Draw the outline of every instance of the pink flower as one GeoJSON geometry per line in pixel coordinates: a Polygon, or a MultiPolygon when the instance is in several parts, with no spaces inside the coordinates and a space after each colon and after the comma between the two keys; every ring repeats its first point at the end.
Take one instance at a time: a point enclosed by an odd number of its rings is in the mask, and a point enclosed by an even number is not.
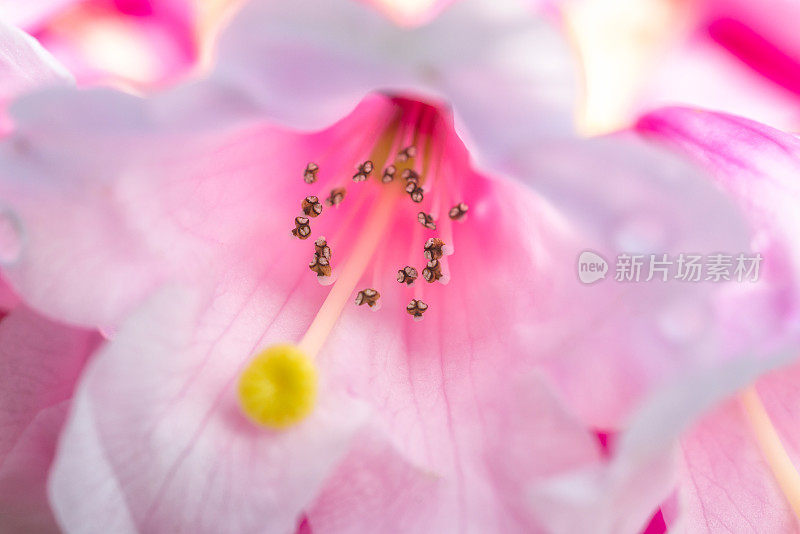
{"type": "Polygon", "coordinates": [[[0,282],[0,379],[0,530],[7,532],[38,532],[55,531],[57,527],[46,497],[46,483],[58,436],[66,418],[74,386],[86,361],[100,340],[100,336],[89,331],[55,323],[20,304],[4,283],[0,282]]]}
{"type": "Polygon", "coordinates": [[[170,83],[186,75],[198,60],[203,37],[203,17],[214,15],[203,13],[190,0],[39,0],[20,2],[13,0],[0,3],[0,12],[7,23],[20,27],[32,35],[75,75],[80,85],[108,84],[138,90],[150,89],[170,83]]]}
{"type": "Polygon", "coordinates": [[[755,247],[764,254],[763,283],[733,288],[717,304],[726,310],[720,319],[727,334],[726,346],[736,339],[744,350],[763,351],[763,359],[733,359],[710,366],[699,366],[658,390],[628,423],[612,448],[612,457],[605,469],[595,469],[556,478],[533,499],[537,509],[550,505],[551,528],[570,532],[590,527],[598,532],[637,532],[661,504],[667,522],[693,531],[743,530],[754,520],[767,531],[786,531],[796,504],[800,478],[794,466],[779,463],[788,454],[794,459],[795,432],[786,413],[797,415],[789,387],[797,365],[758,380],[755,389],[746,387],[766,370],[795,361],[800,337],[800,294],[796,285],[800,255],[793,237],[799,224],[797,206],[800,190],[796,177],[800,166],[800,144],[796,137],[744,119],[721,114],[678,108],[666,109],[644,116],[637,125],[638,132],[686,152],[708,168],[715,179],[745,210],[755,247]],[[767,320],[762,323],[753,322],[750,313],[767,320]]]}
{"type": "Polygon", "coordinates": [[[33,89],[49,85],[69,84],[73,82],[71,75],[48,53],[32,38],[22,31],[0,21],[0,109],[0,135],[12,128],[5,111],[5,105],[13,98],[33,89]]]}
{"type": "MultiPolygon", "coordinates": [[[[488,12],[480,2],[459,2],[423,28],[403,32],[357,3],[251,3],[223,41],[220,64],[211,79],[145,101],[110,91],[52,91],[24,99],[14,108],[20,126],[0,150],[0,196],[7,200],[4,272],[28,303],[61,320],[101,329],[111,338],[81,379],[48,484],[51,502],[62,529],[79,532],[286,531],[300,523],[314,530],[449,530],[526,531],[542,529],[556,512],[530,506],[528,495],[544,478],[599,463],[599,453],[588,426],[617,430],[649,396],[691,373],[737,364],[761,368],[772,363],[787,335],[766,346],[761,335],[732,335],[725,307],[714,307],[730,290],[713,284],[580,284],[575,274],[576,257],[588,247],[610,259],[618,252],[748,251],[751,229],[736,206],[695,167],[644,141],[635,131],[589,142],[571,138],[565,113],[572,80],[554,57],[565,45],[523,5],[488,12]],[[280,371],[291,380],[274,403],[256,378],[280,371]],[[301,350],[283,349],[272,360],[257,357],[263,349],[282,342],[301,350]],[[339,187],[347,189],[342,203],[314,208],[339,187]],[[307,134],[276,125],[271,118],[296,126],[325,129],[307,134]],[[405,286],[407,264],[417,269],[416,287],[405,286]],[[331,275],[322,269],[330,246],[331,275]],[[375,295],[382,309],[368,312],[375,295]],[[409,164],[420,178],[403,175],[409,164]]],[[[785,328],[791,314],[760,315],[760,308],[733,317],[763,328],[785,328]]],[[[643,485],[642,501],[662,491],[658,482],[643,485]]]]}
{"type": "Polygon", "coordinates": [[[800,40],[795,29],[800,21],[800,8],[795,2],[783,0],[753,2],[746,0],[577,0],[561,2],[566,24],[580,57],[586,77],[581,123],[588,132],[608,131],[631,123],[638,113],[663,105],[685,104],[738,114],[788,130],[797,130],[800,123],[800,40]]]}

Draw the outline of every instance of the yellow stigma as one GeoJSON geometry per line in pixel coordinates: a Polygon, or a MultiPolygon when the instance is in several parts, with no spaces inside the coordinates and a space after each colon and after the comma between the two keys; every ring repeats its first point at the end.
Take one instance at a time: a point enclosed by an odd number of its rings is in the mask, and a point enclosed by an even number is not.
{"type": "Polygon", "coordinates": [[[304,419],[314,407],[317,389],[317,379],[315,367],[312,362],[298,347],[287,343],[270,347],[256,355],[240,376],[238,389],[239,399],[242,409],[247,416],[258,424],[274,428],[286,428],[304,419]]]}

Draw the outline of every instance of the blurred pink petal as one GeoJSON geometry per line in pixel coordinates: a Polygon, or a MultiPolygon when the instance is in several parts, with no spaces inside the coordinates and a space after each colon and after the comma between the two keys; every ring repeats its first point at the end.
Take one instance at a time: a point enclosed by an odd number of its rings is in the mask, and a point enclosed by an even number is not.
{"type": "Polygon", "coordinates": [[[428,24],[414,29],[400,28],[372,9],[352,0],[332,0],[322,5],[312,0],[281,2],[251,0],[220,39],[217,68],[211,79],[232,96],[242,94],[258,110],[279,122],[306,129],[323,127],[346,115],[368,93],[386,88],[405,94],[422,94],[445,102],[453,107],[457,130],[480,165],[502,165],[520,139],[530,140],[572,134],[570,111],[575,93],[575,78],[566,41],[548,21],[536,15],[528,2],[501,0],[488,4],[477,0],[459,0],[428,24]],[[287,39],[286,30],[291,27],[291,39],[287,39]]]}
{"type": "MultiPolygon", "coordinates": [[[[635,532],[662,502],[669,498],[679,478],[673,464],[677,440],[699,416],[773,367],[793,361],[800,336],[800,295],[797,288],[800,253],[793,235],[798,225],[798,171],[800,167],[800,142],[797,138],[745,119],[709,112],[677,108],[655,112],[642,118],[636,129],[647,137],[682,150],[707,167],[716,181],[741,207],[748,218],[753,247],[765,256],[760,283],[733,287],[718,296],[717,328],[723,333],[713,350],[722,351],[720,360],[684,367],[683,372],[655,390],[630,421],[619,439],[607,468],[557,479],[538,495],[537,506],[551,505],[552,516],[563,529],[580,529],[592,525],[599,532],[635,532]]],[[[742,497],[730,498],[752,506],[755,493],[747,495],[747,483],[720,482],[720,487],[732,493],[732,486],[742,486],[742,497]]],[[[706,440],[729,435],[721,425],[719,436],[710,427],[701,429],[706,440]]],[[[709,459],[709,466],[722,466],[727,457],[709,459]]],[[[716,492],[695,499],[715,499],[716,492]]],[[[770,507],[785,508],[770,499],[770,507]]],[[[695,507],[693,513],[696,520],[701,508],[695,507]]],[[[693,459],[701,464],[706,461],[700,456],[693,459]]],[[[720,525],[711,522],[712,531],[720,525]]]]}
{"type": "Polygon", "coordinates": [[[452,3],[457,0],[360,0],[373,6],[380,11],[384,13],[399,25],[410,27],[416,26],[428,23],[437,16],[452,3]]]}
{"type": "MultiPolygon", "coordinates": [[[[699,420],[681,440],[678,515],[673,521],[680,521],[692,532],[727,530],[731,531],[774,532],[794,532],[798,529],[797,519],[789,505],[761,451],[742,407],[737,400],[730,400],[699,420]]],[[[796,424],[800,409],[800,399],[797,392],[798,368],[794,367],[786,370],[776,371],[757,381],[757,389],[773,423],[780,434],[795,465],[799,465],[798,446],[800,442],[796,424]]]]}
{"type": "Polygon", "coordinates": [[[101,341],[97,334],[57,324],[42,317],[24,306],[18,306],[0,321],[0,443],[0,530],[34,532],[57,531],[47,502],[46,481],[59,433],[65,419],[74,386],[88,357],[101,341]]]}
{"type": "Polygon", "coordinates": [[[7,131],[11,126],[4,109],[7,102],[17,96],[27,91],[49,85],[69,84],[73,82],[71,75],[34,39],[20,30],[0,21],[0,105],[3,109],[0,113],[0,133],[7,131]]]}
{"type": "Polygon", "coordinates": [[[108,84],[137,90],[150,89],[173,82],[186,75],[195,67],[201,53],[202,41],[200,11],[192,0],[38,0],[22,2],[12,0],[0,2],[0,11],[5,21],[30,33],[76,77],[80,85],[108,84]]]}
{"type": "Polygon", "coordinates": [[[627,126],[634,121],[637,113],[665,105],[690,105],[742,115],[783,129],[796,130],[800,123],[800,39],[795,30],[800,20],[800,6],[790,0],[767,0],[759,3],[746,0],[573,0],[560,3],[566,26],[581,60],[585,84],[578,121],[590,133],[601,133],[627,126]]]}

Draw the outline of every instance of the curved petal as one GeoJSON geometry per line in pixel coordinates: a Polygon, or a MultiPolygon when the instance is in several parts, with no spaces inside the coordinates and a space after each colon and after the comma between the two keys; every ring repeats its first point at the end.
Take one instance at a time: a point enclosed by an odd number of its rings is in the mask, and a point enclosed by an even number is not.
{"type": "MultiPolygon", "coordinates": [[[[324,384],[314,413],[299,426],[279,432],[254,427],[238,409],[234,380],[253,351],[274,337],[283,338],[296,326],[305,306],[304,295],[282,295],[266,290],[259,284],[244,288],[239,281],[233,281],[213,296],[187,289],[167,289],[160,292],[133,314],[82,377],[49,482],[52,506],[61,526],[70,532],[173,532],[187,528],[199,533],[232,530],[239,532],[288,531],[294,527],[303,508],[310,502],[324,478],[345,452],[350,440],[366,416],[364,407],[324,384]]],[[[286,275],[274,269],[266,273],[281,279],[286,275]]]]}
{"type": "Polygon", "coordinates": [[[408,95],[421,94],[440,99],[453,105],[462,137],[471,146],[479,162],[501,166],[508,151],[522,140],[560,136],[572,130],[569,112],[574,94],[574,75],[570,67],[568,47],[555,28],[534,13],[534,6],[523,0],[504,0],[488,4],[473,0],[459,0],[429,24],[415,29],[401,29],[359,2],[336,0],[321,5],[311,0],[288,3],[257,0],[249,3],[221,37],[218,66],[212,80],[224,90],[244,91],[254,106],[272,118],[301,128],[319,128],[347,114],[367,93],[377,90],[408,95]]]}
{"type": "MultiPolygon", "coordinates": [[[[7,102],[13,98],[27,91],[49,85],[69,84],[73,81],[72,77],[34,38],[22,31],[0,20],[0,104],[4,109],[7,102]]],[[[0,133],[4,133],[12,127],[9,120],[5,115],[5,108],[0,117],[0,133]]]]}
{"type": "Polygon", "coordinates": [[[190,132],[176,124],[174,131],[149,118],[145,101],[113,92],[45,93],[20,104],[20,116],[29,115],[9,142],[0,147],[4,164],[1,189],[18,232],[16,254],[4,258],[6,277],[29,303],[52,315],[76,323],[112,329],[122,315],[162,281],[178,273],[189,279],[208,272],[224,272],[225,267],[249,271],[270,258],[275,235],[290,236],[287,228],[298,207],[283,200],[303,197],[295,180],[267,181],[265,175],[299,176],[315,143],[302,144],[297,135],[268,126],[252,125],[190,132]],[[254,242],[264,252],[261,257],[251,254],[254,242]],[[236,186],[230,188],[232,175],[236,186]]]}
{"type": "Polygon", "coordinates": [[[17,529],[27,531],[55,531],[55,525],[46,499],[46,478],[75,384],[89,356],[100,343],[100,335],[51,322],[21,305],[11,311],[0,323],[0,530],[17,529]]]}
{"type": "MultiPolygon", "coordinates": [[[[673,490],[677,473],[672,467],[674,448],[679,438],[701,414],[774,367],[793,361],[797,356],[798,337],[797,250],[792,237],[798,225],[797,217],[799,145],[795,137],[749,121],[721,114],[676,108],[656,112],[641,119],[637,129],[650,138],[684,151],[708,169],[720,189],[741,207],[747,218],[753,249],[763,253],[764,261],[759,283],[729,288],[713,296],[721,310],[712,321],[721,336],[706,349],[711,358],[701,358],[684,368],[682,374],[667,380],[649,396],[627,426],[608,469],[557,481],[546,493],[552,503],[568,489],[582,488],[584,499],[551,516],[563,519],[574,529],[587,520],[606,532],[635,532],[673,490]],[[594,514],[575,515],[576,507],[594,509],[594,514]]],[[[714,217],[705,217],[710,224],[714,217]]]]}
{"type": "MultiPolygon", "coordinates": [[[[791,532],[797,529],[797,520],[760,448],[742,405],[736,400],[731,400],[699,420],[681,441],[681,458],[679,506],[677,519],[683,521],[691,531],[713,531],[725,528],[732,530],[751,529],[755,532],[791,532]]],[[[767,413],[779,435],[785,449],[795,466],[800,464],[798,453],[800,440],[796,424],[800,403],[796,386],[800,371],[797,365],[768,374],[758,381],[755,388],[767,413]]]]}

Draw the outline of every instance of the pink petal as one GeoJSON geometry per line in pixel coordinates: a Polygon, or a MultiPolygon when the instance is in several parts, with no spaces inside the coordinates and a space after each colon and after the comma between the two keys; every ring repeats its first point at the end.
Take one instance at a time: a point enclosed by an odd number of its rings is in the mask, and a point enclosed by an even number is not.
{"type": "MultiPolygon", "coordinates": [[[[796,519],[764,458],[740,404],[734,398],[699,420],[691,431],[681,441],[682,459],[681,470],[679,518],[693,531],[737,530],[750,529],[756,532],[789,532],[797,529],[796,519]]],[[[800,404],[796,385],[800,375],[800,367],[794,366],[768,374],[757,382],[757,391],[794,465],[800,465],[800,436],[796,425],[800,404]]]]}
{"type": "Polygon", "coordinates": [[[14,26],[28,29],[35,28],[50,17],[62,10],[66,7],[79,2],[81,0],[28,0],[21,2],[14,0],[0,0],[0,18],[7,23],[14,26]]]}
{"type": "Polygon", "coordinates": [[[416,0],[410,1],[388,0],[362,0],[382,12],[400,26],[412,27],[422,25],[430,22],[436,17],[452,3],[457,0],[416,0]]]}
{"type": "MultiPolygon", "coordinates": [[[[33,38],[20,30],[0,21],[0,105],[4,107],[9,100],[27,91],[49,85],[69,84],[72,80],[71,75],[33,38]]],[[[6,117],[4,108],[0,117],[0,134],[11,128],[10,120],[6,117]]]]}
{"type": "Polygon", "coordinates": [[[435,97],[454,107],[459,135],[470,145],[473,157],[481,163],[502,167],[510,149],[518,147],[521,139],[552,138],[572,131],[570,111],[576,90],[569,49],[562,35],[534,10],[530,3],[502,0],[489,4],[473,0],[459,0],[423,28],[402,29],[360,2],[333,0],[322,5],[312,0],[289,2],[249,1],[220,39],[218,65],[212,79],[220,91],[245,93],[253,105],[274,120],[304,129],[320,128],[348,114],[367,93],[378,90],[405,95],[435,97]]]}
{"type": "Polygon", "coordinates": [[[254,427],[238,409],[234,379],[255,349],[295,327],[304,299],[285,300],[286,296],[256,285],[248,288],[236,283],[210,300],[187,290],[162,291],[126,322],[110,345],[97,358],[82,379],[50,479],[50,497],[60,524],[70,532],[148,531],[169,532],[188,528],[195,532],[218,532],[231,529],[241,532],[290,530],[328,472],[332,469],[364,417],[364,409],[323,386],[316,410],[303,424],[280,433],[254,427]]]}
{"type": "Polygon", "coordinates": [[[87,359],[100,340],[98,335],[51,322],[25,307],[18,307],[0,322],[0,433],[0,529],[4,530],[8,528],[27,529],[33,528],[52,529],[54,524],[47,502],[45,488],[47,473],[52,460],[58,435],[66,416],[67,407],[76,381],[87,359]]]}
{"type": "Polygon", "coordinates": [[[41,43],[65,64],[76,77],[80,85],[110,84],[127,88],[150,89],[171,83],[186,75],[198,59],[201,37],[196,31],[197,18],[194,3],[188,0],[147,0],[128,2],[117,2],[110,0],[89,0],[75,3],[30,29],[41,43]]]}

